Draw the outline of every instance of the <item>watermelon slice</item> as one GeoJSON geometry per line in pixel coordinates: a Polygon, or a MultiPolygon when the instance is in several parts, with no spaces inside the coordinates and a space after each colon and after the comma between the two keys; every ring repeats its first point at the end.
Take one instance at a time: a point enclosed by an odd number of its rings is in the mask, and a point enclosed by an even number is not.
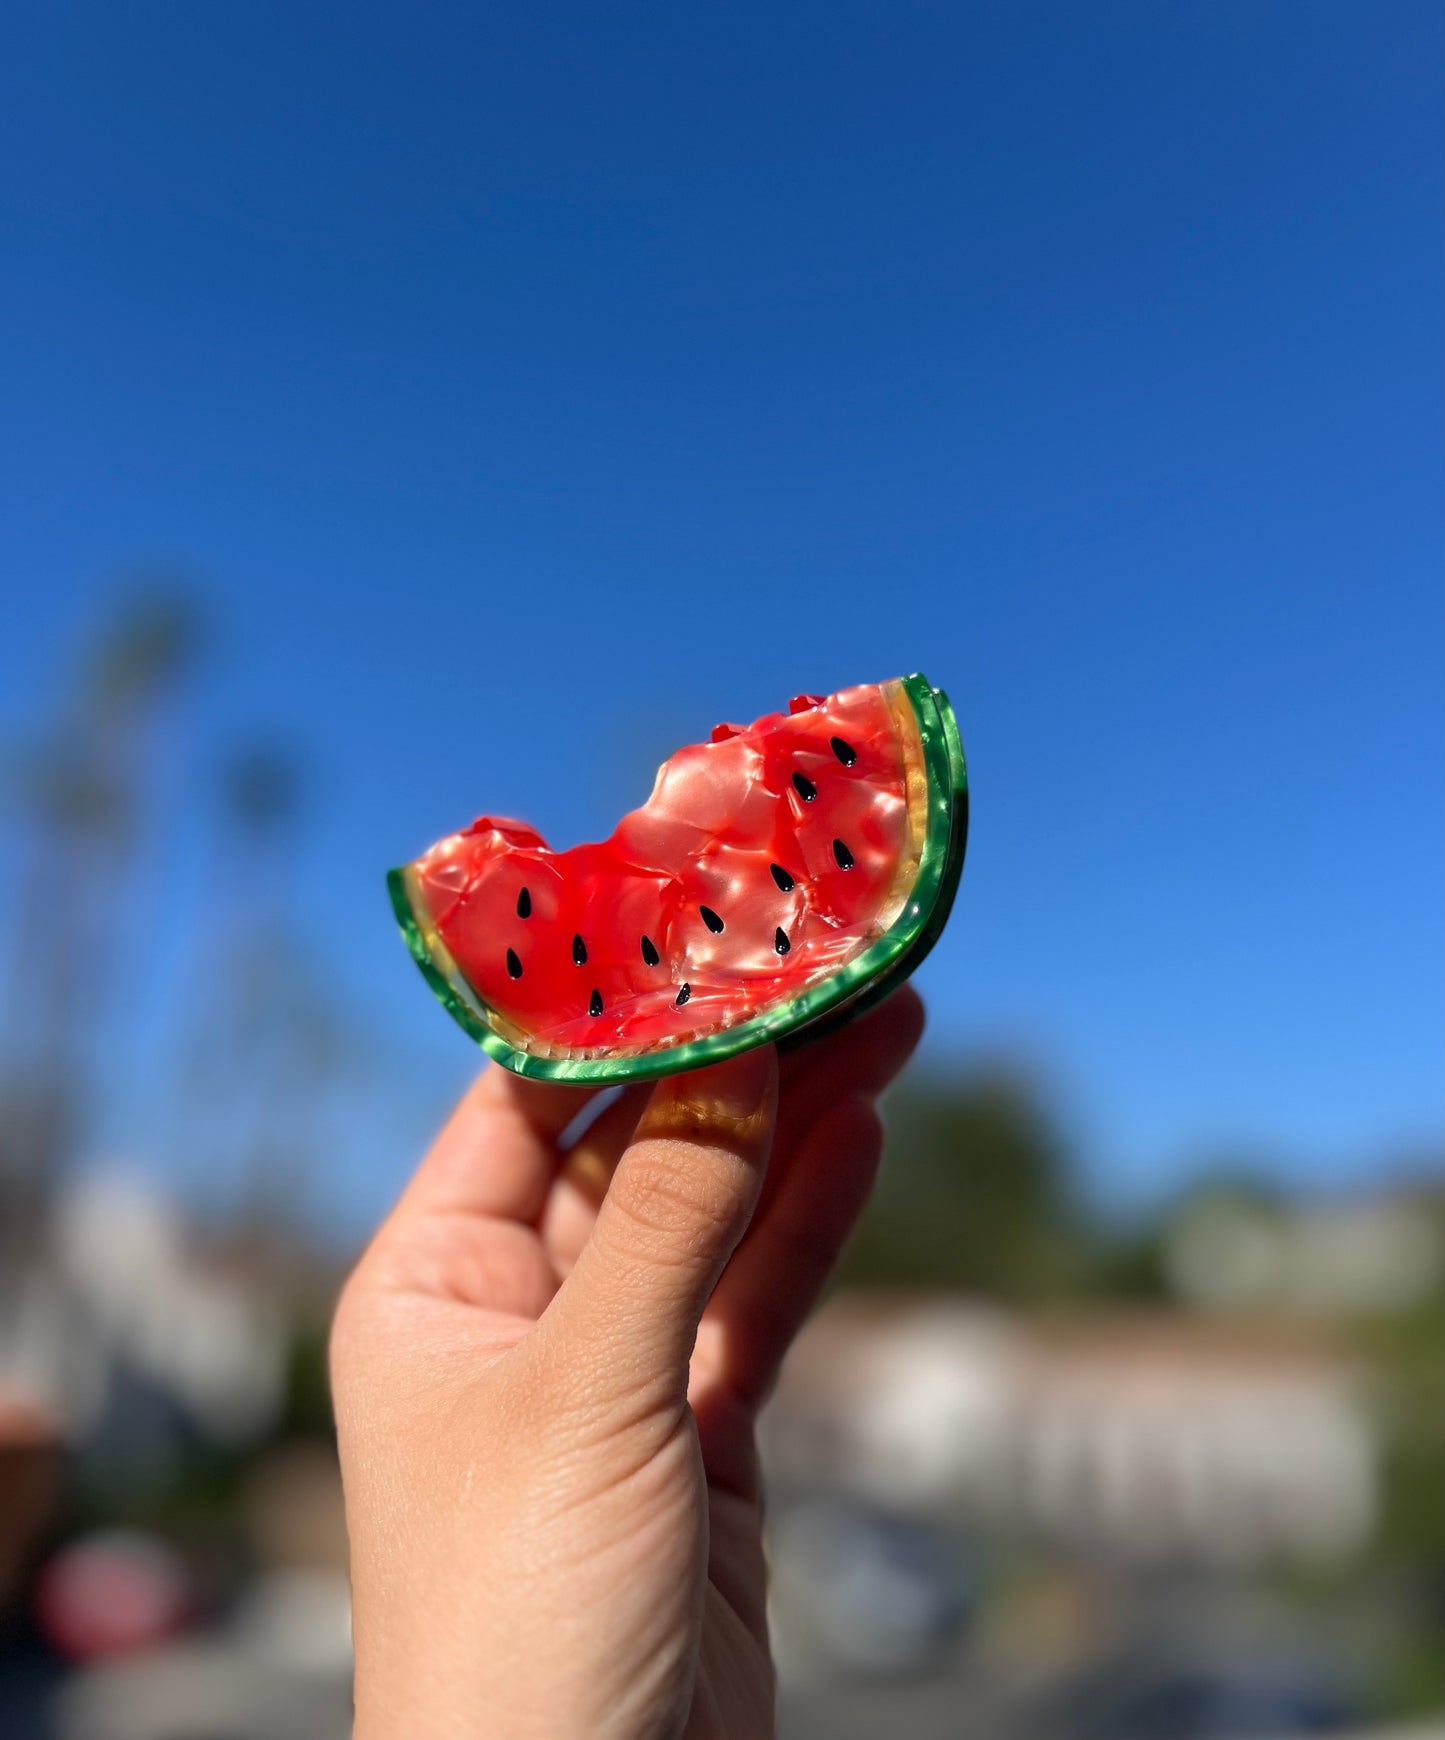
{"type": "Polygon", "coordinates": [[[643,1079],[714,1062],[761,1043],[811,1035],[875,1003],[913,970],[942,931],[960,876],[967,829],[967,778],[959,734],[947,696],[917,675],[795,700],[749,726],[719,725],[708,743],[683,748],[662,765],[647,803],[622,818],[609,840],[556,852],[525,823],[485,816],[388,876],[393,904],[408,946],[444,1006],[489,1054],[520,1075],[593,1084],[643,1079]]]}

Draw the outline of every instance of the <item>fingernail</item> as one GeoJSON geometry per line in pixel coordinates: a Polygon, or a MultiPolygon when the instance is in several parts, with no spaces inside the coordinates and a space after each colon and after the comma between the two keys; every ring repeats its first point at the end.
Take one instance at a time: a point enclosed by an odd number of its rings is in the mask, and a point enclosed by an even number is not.
{"type": "Polygon", "coordinates": [[[732,1146],[754,1145],[762,1136],[773,1112],[776,1057],[772,1046],[757,1047],[716,1065],[666,1080],[654,1094],[639,1128],[639,1135],[677,1137],[732,1146]]]}

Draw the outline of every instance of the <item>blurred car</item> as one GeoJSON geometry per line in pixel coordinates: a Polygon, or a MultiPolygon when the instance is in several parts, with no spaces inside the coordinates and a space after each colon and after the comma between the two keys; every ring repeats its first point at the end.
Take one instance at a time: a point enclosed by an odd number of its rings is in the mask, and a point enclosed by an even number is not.
{"type": "Polygon", "coordinates": [[[283,1572],[257,1577],[248,1583],[238,1604],[222,1621],[156,1646],[96,1661],[55,1688],[46,1713],[45,1740],[348,1740],[352,1724],[349,1588],[340,1572],[283,1572]]]}
{"type": "Polygon", "coordinates": [[[944,1656],[964,1629],[972,1603],[971,1592],[956,1546],[940,1529],[925,1523],[902,1520],[848,1501],[820,1499],[793,1504],[769,1528],[775,1619],[791,1653],[805,1654],[830,1669],[865,1675],[896,1675],[922,1672],[944,1656]]]}
{"type": "Polygon", "coordinates": [[[1361,1719],[1361,1705],[1346,1671],[1332,1658],[1263,1641],[1256,1647],[1213,1648],[1208,1641],[1181,1639],[1148,1647],[1142,1645],[1054,1688],[1030,1720],[1029,1731],[1046,1740],[1188,1740],[1302,1740],[1306,1736],[1344,1733],[1361,1719]]]}

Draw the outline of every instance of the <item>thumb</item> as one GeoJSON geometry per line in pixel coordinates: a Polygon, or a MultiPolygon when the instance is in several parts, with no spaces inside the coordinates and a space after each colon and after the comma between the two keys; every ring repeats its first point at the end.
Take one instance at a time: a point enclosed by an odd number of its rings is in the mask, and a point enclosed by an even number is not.
{"type": "Polygon", "coordinates": [[[655,1089],[602,1201],[591,1237],[547,1314],[565,1343],[585,1346],[591,1384],[649,1385],[660,1381],[685,1395],[688,1363],[703,1309],[757,1202],[772,1141],[777,1101],[777,1054],[767,1045],[700,1071],[665,1079],[655,1089]]]}

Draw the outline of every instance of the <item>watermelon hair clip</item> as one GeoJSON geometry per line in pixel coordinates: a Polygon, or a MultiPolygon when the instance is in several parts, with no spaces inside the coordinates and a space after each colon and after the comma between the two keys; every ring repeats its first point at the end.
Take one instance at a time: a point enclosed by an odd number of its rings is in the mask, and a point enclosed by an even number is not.
{"type": "Polygon", "coordinates": [[[798,1041],[850,1018],[902,983],[938,939],[953,901],[964,858],[968,812],[966,769],[956,721],[945,694],[916,675],[792,700],[787,713],[715,728],[710,742],[682,748],[662,765],[647,803],[623,817],[608,840],[557,852],[524,823],[485,816],[388,876],[393,905],[408,945],[435,993],[457,1021],[492,1057],[524,1076],[594,1084],[638,1080],[705,1065],[770,1041],[798,1041]]]}

